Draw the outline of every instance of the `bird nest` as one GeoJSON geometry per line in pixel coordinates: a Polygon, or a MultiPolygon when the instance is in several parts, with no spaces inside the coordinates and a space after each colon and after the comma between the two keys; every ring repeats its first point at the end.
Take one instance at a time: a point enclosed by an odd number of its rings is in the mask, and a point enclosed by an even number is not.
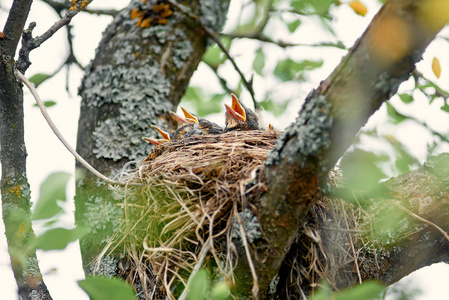
{"type": "MultiPolygon", "coordinates": [[[[277,131],[238,131],[217,135],[196,136],[162,144],[156,147],[131,175],[129,183],[143,183],[143,187],[127,187],[122,205],[123,211],[123,219],[121,228],[116,234],[108,248],[113,244],[122,246],[130,259],[122,272],[128,281],[142,285],[142,291],[152,290],[179,295],[186,285],[189,275],[198,261],[205,244],[210,242],[210,254],[203,264],[217,268],[221,277],[227,279],[231,278],[235,260],[228,250],[231,240],[235,214],[248,206],[245,200],[245,183],[253,182],[257,184],[256,172],[266,160],[266,153],[273,148],[276,138],[281,134],[277,131]]],[[[155,294],[143,297],[149,299],[156,299],[155,294]]]]}
{"type": "MultiPolygon", "coordinates": [[[[242,226],[238,223],[242,213],[248,210],[251,217],[255,212],[245,196],[248,192],[248,187],[257,188],[260,183],[259,171],[265,161],[267,152],[273,148],[275,141],[280,133],[276,131],[252,130],[254,131],[239,131],[216,135],[196,136],[162,144],[155,148],[130,176],[129,183],[143,183],[142,187],[131,186],[115,188],[123,195],[124,202],[119,204],[123,211],[122,224],[103,253],[108,249],[121,249],[126,253],[123,261],[119,265],[118,275],[132,284],[142,299],[163,299],[167,296],[172,299],[176,298],[182,293],[193,270],[199,266],[215,269],[211,274],[213,280],[225,280],[232,286],[236,258],[232,249],[232,240],[235,235],[248,236],[249,232],[241,232],[242,226]]],[[[323,272],[330,266],[309,265],[307,275],[323,272]]],[[[318,257],[325,257],[333,254],[318,254],[315,247],[310,253],[315,252],[310,259],[315,265],[318,257]]],[[[304,278],[304,273],[298,268],[295,277],[287,280],[300,282],[299,277],[304,278]]],[[[325,217],[332,222],[342,219],[340,213],[331,218],[325,217]]],[[[303,235],[306,239],[311,228],[305,228],[303,235]]],[[[306,249],[316,243],[311,237],[306,249]]],[[[342,258],[346,261],[355,259],[346,255],[342,258]]],[[[311,284],[317,284],[311,279],[306,279],[311,284]]],[[[318,227],[312,230],[318,232],[318,227]]],[[[341,260],[334,263],[341,264],[341,260]]]]}

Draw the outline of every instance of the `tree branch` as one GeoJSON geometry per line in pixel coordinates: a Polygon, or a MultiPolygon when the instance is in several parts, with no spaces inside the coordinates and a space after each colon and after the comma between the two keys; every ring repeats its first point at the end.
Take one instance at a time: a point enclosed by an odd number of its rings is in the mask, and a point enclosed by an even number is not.
{"type": "MultiPolygon", "coordinates": [[[[262,226],[265,240],[258,245],[255,256],[265,261],[257,270],[261,291],[267,289],[271,281],[279,271],[279,267],[294,240],[306,214],[310,208],[319,198],[319,192],[328,172],[351,144],[357,132],[377,109],[396,92],[401,82],[407,79],[427,46],[446,22],[448,18],[435,21],[432,14],[435,10],[429,9],[428,2],[420,0],[389,0],[375,17],[363,35],[355,44],[333,73],[314,91],[309,94],[294,124],[287,128],[268,157],[264,172],[266,183],[265,192],[260,199],[255,200],[259,208],[259,221],[262,226]]],[[[242,278],[249,278],[248,271],[241,268],[242,278]]],[[[245,295],[250,295],[249,287],[242,283],[242,288],[246,291],[245,295]]]]}
{"type": "Polygon", "coordinates": [[[23,91],[14,74],[14,57],[17,45],[29,12],[32,1],[21,1],[15,0],[13,4],[4,29],[4,39],[0,39],[0,97],[0,154],[2,170],[1,187],[1,193],[4,224],[13,273],[17,283],[20,297],[25,300],[34,296],[39,299],[51,299],[47,288],[40,272],[35,250],[30,246],[35,238],[31,222],[30,199],[30,189],[26,173],[26,149],[24,137],[23,91]]]}
{"type": "Polygon", "coordinates": [[[22,42],[22,47],[19,53],[19,58],[16,64],[17,68],[20,72],[24,73],[31,63],[29,60],[29,53],[33,50],[38,47],[47,40],[51,37],[60,29],[71,22],[72,18],[76,15],[88,5],[92,0],[88,1],[76,2],[66,13],[64,17],[57,21],[45,32],[42,35],[32,39],[32,31],[36,25],[34,22],[30,23],[28,29],[24,32],[22,42]]]}
{"type": "Polygon", "coordinates": [[[32,2],[32,0],[15,0],[12,5],[3,31],[5,36],[6,41],[5,46],[6,53],[11,56],[14,57],[17,46],[19,41],[29,13],[32,2]]]}

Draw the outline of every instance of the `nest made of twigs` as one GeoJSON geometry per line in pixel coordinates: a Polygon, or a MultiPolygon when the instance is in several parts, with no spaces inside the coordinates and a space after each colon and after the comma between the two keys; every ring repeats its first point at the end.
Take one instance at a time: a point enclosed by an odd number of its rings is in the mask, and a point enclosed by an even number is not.
{"type": "Polygon", "coordinates": [[[156,147],[131,175],[129,182],[145,184],[142,188],[128,186],[123,205],[123,216],[122,227],[112,243],[121,241],[130,257],[134,260],[133,265],[144,265],[145,268],[127,280],[136,281],[147,287],[155,285],[161,290],[169,294],[183,289],[189,275],[198,260],[200,252],[207,240],[211,239],[211,252],[214,261],[207,260],[205,264],[213,264],[219,271],[220,276],[227,278],[232,277],[232,270],[235,263],[227,248],[228,243],[231,239],[235,211],[240,211],[245,200],[244,184],[258,179],[254,176],[266,159],[266,153],[273,147],[279,131],[258,131],[232,132],[218,135],[196,136],[172,142],[168,142],[156,147]],[[184,283],[177,291],[176,282],[184,283]]]}
{"type": "MultiPolygon", "coordinates": [[[[246,202],[245,193],[248,184],[255,186],[260,185],[258,173],[266,159],[267,152],[272,149],[280,131],[256,131],[233,132],[217,135],[195,136],[157,146],[130,176],[129,183],[143,183],[143,187],[126,187],[125,192],[122,187],[117,187],[123,195],[124,201],[120,204],[123,210],[122,226],[115,234],[107,248],[118,247],[124,250],[128,266],[120,274],[137,289],[142,299],[163,299],[167,296],[174,299],[185,287],[190,274],[199,261],[205,245],[209,242],[210,252],[203,264],[216,269],[212,275],[233,283],[233,270],[237,261],[231,248],[236,214],[252,206],[246,202]]],[[[304,248],[310,254],[304,254],[309,262],[300,261],[295,257],[291,263],[300,264],[285,283],[290,286],[295,281],[301,283],[304,279],[310,284],[316,284],[314,274],[330,279],[332,274],[324,274],[333,267],[320,265],[320,258],[330,259],[333,249],[326,252],[323,246],[312,238],[306,241],[302,238],[301,244],[306,244],[304,248]]],[[[319,218],[322,224],[333,226],[340,222],[342,210],[323,200],[319,206],[323,208],[329,205],[330,209],[314,209],[315,219],[319,218]],[[329,210],[333,216],[329,217],[329,210]]],[[[312,225],[314,234],[319,235],[319,227],[309,224],[300,236],[308,236],[312,225]]],[[[355,259],[344,255],[344,261],[355,259]]],[[[340,264],[341,260],[334,263],[340,264]]]]}

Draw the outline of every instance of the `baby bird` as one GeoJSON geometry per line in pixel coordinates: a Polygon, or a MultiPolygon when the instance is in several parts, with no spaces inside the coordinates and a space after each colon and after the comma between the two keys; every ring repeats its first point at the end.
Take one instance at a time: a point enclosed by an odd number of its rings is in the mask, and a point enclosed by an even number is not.
{"type": "Polygon", "coordinates": [[[157,139],[146,137],[142,137],[142,139],[149,142],[154,145],[159,145],[166,142],[171,141],[172,137],[172,134],[163,130],[163,129],[157,126],[153,125],[150,126],[155,129],[162,137],[162,139],[157,139]]]}
{"type": "MultiPolygon", "coordinates": [[[[204,118],[199,118],[192,114],[182,107],[180,108],[183,112],[186,120],[192,120],[197,126],[199,131],[201,132],[200,135],[216,134],[220,134],[224,132],[223,128],[216,124],[204,118]]],[[[195,133],[193,134],[197,134],[199,133],[195,133]]]]}
{"type": "Polygon", "coordinates": [[[229,106],[225,103],[226,110],[225,119],[226,127],[224,131],[227,132],[235,130],[245,131],[246,130],[259,130],[260,128],[258,122],[258,118],[254,111],[248,108],[242,103],[239,100],[234,94],[231,94],[232,100],[232,104],[233,105],[229,106]]]}

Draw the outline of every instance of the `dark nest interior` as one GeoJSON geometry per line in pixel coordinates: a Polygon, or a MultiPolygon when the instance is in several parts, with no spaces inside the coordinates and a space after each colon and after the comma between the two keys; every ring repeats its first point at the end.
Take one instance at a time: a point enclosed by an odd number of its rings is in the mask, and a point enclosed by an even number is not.
{"type": "MultiPolygon", "coordinates": [[[[116,204],[122,208],[122,223],[102,255],[107,255],[111,249],[123,251],[124,259],[119,265],[119,275],[132,284],[141,299],[177,299],[184,289],[194,268],[207,268],[213,282],[225,281],[232,291],[234,278],[233,271],[237,262],[232,240],[237,237],[244,236],[251,241],[250,231],[261,231],[257,224],[255,228],[241,227],[241,219],[257,215],[256,209],[244,196],[252,186],[257,186],[259,178],[257,171],[263,168],[267,152],[272,148],[280,132],[255,130],[242,132],[231,132],[219,135],[195,136],[157,146],[129,177],[129,183],[143,183],[141,187],[132,186],[116,187],[118,193],[122,195],[123,203],[116,204]]],[[[287,295],[309,293],[300,288],[304,283],[312,289],[322,277],[333,283],[335,279],[330,271],[335,265],[354,262],[354,255],[350,253],[334,254],[335,247],[326,250],[317,222],[328,226],[346,228],[347,224],[342,224],[345,203],[333,204],[324,198],[311,213],[294,246],[295,252],[284,265],[288,270],[280,280],[287,295]]],[[[334,243],[354,243],[354,235],[350,241],[346,233],[331,237],[334,243]]]]}

